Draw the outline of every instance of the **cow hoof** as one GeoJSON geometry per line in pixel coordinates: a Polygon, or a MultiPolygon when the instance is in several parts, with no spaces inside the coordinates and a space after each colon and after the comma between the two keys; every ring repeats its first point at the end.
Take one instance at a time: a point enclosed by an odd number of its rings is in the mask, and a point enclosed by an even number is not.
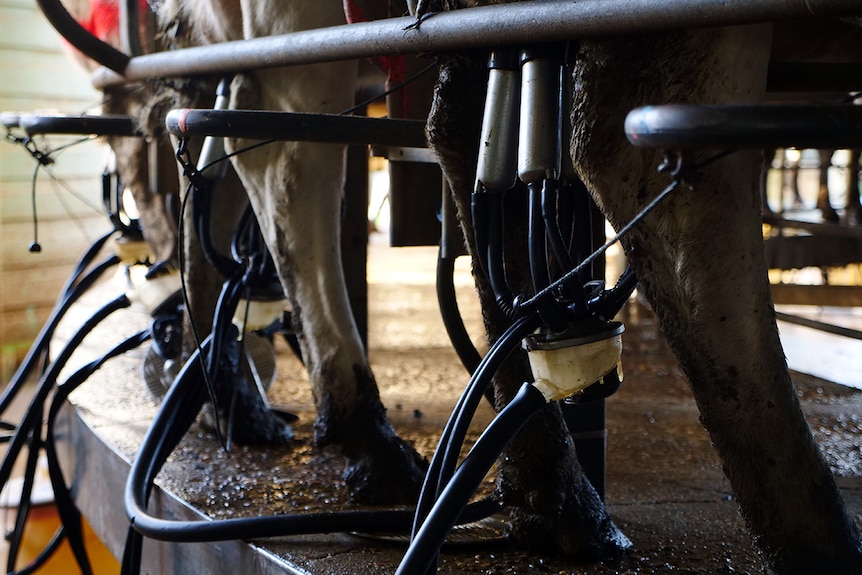
{"type": "Polygon", "coordinates": [[[823,221],[829,223],[837,223],[841,220],[838,214],[835,210],[830,208],[831,209],[821,209],[821,216],[823,221]]]}
{"type": "Polygon", "coordinates": [[[241,418],[232,417],[229,411],[219,410],[218,418],[214,413],[212,406],[208,404],[203,407],[198,417],[198,421],[202,428],[208,432],[215,434],[217,425],[222,436],[239,445],[256,445],[263,446],[284,444],[293,439],[294,434],[290,423],[297,418],[291,414],[265,408],[258,405],[242,402],[236,411],[245,415],[241,418]]]}
{"type": "Polygon", "coordinates": [[[574,511],[554,517],[532,513],[517,507],[512,510],[511,519],[511,535],[519,544],[536,551],[561,554],[588,562],[617,559],[623,556],[632,546],[631,541],[615,525],[602,510],[598,518],[583,518],[581,511],[574,511]]]}
{"type": "Polygon", "coordinates": [[[372,445],[371,453],[360,457],[348,457],[347,465],[343,474],[343,478],[354,501],[368,505],[413,505],[417,501],[428,463],[409,445],[401,439],[394,435],[372,445]]]}

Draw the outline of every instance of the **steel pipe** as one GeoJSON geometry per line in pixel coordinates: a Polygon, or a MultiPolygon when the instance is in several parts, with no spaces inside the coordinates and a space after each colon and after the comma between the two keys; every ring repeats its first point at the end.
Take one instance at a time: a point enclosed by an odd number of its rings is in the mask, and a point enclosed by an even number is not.
{"type": "Polygon", "coordinates": [[[685,150],[764,149],[792,147],[802,149],[852,149],[862,146],[862,106],[842,105],[824,106],[798,105],[726,106],[701,105],[665,105],[641,107],[629,112],[625,121],[625,132],[629,142],[638,147],[671,150],[685,150]]]}
{"type": "Polygon", "coordinates": [[[20,114],[9,112],[2,112],[0,115],[0,125],[1,125],[8,130],[20,127],[20,114]]]}
{"type": "Polygon", "coordinates": [[[677,0],[673,2],[656,2],[652,0],[532,0],[525,2],[472,8],[433,14],[418,26],[412,17],[395,18],[159,53],[132,58],[121,75],[106,69],[97,70],[92,81],[97,88],[156,77],[171,77],[207,74],[222,74],[246,70],[409,53],[426,53],[486,47],[638,33],[671,29],[696,28],[786,20],[818,16],[858,16],[862,11],[858,0],[747,0],[743,3],[724,0],[677,0]]]}
{"type": "Polygon", "coordinates": [[[237,110],[178,109],[170,111],[167,115],[165,123],[168,131],[177,136],[198,136],[202,135],[222,137],[344,143],[349,144],[364,144],[417,148],[426,148],[426,140],[424,132],[425,122],[418,120],[409,120],[339,115],[237,110]]]}
{"type": "Polygon", "coordinates": [[[18,118],[18,126],[26,131],[28,135],[49,134],[116,136],[142,136],[141,132],[137,129],[135,121],[132,117],[117,115],[84,115],[80,116],[64,115],[23,115],[18,118]]]}

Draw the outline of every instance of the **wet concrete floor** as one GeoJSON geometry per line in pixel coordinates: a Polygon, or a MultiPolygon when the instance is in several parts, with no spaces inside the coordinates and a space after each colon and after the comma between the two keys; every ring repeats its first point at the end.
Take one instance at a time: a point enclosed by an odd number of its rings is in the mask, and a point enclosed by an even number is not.
{"type": "MultiPolygon", "coordinates": [[[[615,521],[634,543],[630,554],[618,561],[584,565],[559,557],[534,555],[515,548],[503,540],[448,545],[443,551],[440,574],[492,574],[767,573],[748,538],[720,464],[702,427],[688,388],[647,307],[635,301],[621,314],[626,326],[623,358],[626,377],[622,389],[608,401],[607,506],[615,521]]],[[[370,358],[389,414],[399,432],[429,458],[441,428],[468,378],[450,347],[438,314],[433,284],[435,251],[429,248],[384,248],[379,238],[372,242],[369,269],[370,358]]],[[[340,480],[341,463],[332,453],[320,453],[312,444],[313,402],[302,368],[285,347],[279,346],[279,379],[271,394],[272,403],[299,415],[293,442],[278,449],[236,447],[229,453],[219,450],[213,437],[198,429],[185,439],[160,476],[159,484],[215,518],[353,507],[340,480]]],[[[857,521],[862,523],[862,392],[798,373],[794,379],[805,410],[857,521]]],[[[114,393],[105,394],[105,380],[90,382],[72,398],[91,426],[130,457],[157,406],[145,391],[138,375],[139,354],[102,370],[114,393]]],[[[293,566],[293,572],[311,574],[393,574],[404,551],[403,543],[340,534],[289,538],[258,543],[293,566]]],[[[465,261],[456,281],[469,332],[480,342],[481,323],[465,261]]],[[[476,433],[491,417],[490,409],[483,408],[477,418],[476,433]]],[[[496,534],[493,525],[479,537],[496,534]]],[[[138,320],[123,319],[125,327],[138,320]]]]}

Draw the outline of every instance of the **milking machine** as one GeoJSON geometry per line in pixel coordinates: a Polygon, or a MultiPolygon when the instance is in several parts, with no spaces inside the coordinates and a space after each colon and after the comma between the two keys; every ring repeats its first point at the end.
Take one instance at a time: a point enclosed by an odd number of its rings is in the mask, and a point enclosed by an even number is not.
{"type": "MultiPolygon", "coordinates": [[[[18,369],[6,387],[0,400],[0,413],[5,412],[11,402],[35,370],[39,361],[43,362],[42,372],[48,361],[48,348],[57,326],[71,306],[108,270],[122,261],[128,262],[130,254],[140,255],[141,230],[138,221],[127,214],[122,197],[122,186],[112,169],[107,168],[102,176],[102,197],[105,213],[114,228],[95,240],[80,258],[63,287],[60,295],[52,311],[18,369]],[[116,237],[115,252],[98,264],[93,263],[111,237],[116,237]]],[[[34,115],[30,116],[3,114],[2,122],[7,131],[6,139],[23,147],[36,161],[38,170],[54,163],[53,155],[58,151],[40,147],[34,139],[33,135],[46,133],[65,134],[89,134],[92,130],[133,135],[130,119],[79,116],[75,117],[34,115]]],[[[38,225],[34,206],[34,240],[30,246],[30,252],[41,252],[36,229],[38,225]]],[[[33,184],[33,197],[35,202],[35,174],[33,184]]]]}
{"type": "MultiPolygon", "coordinates": [[[[146,506],[155,475],[200,410],[206,397],[214,398],[206,389],[218,368],[221,347],[236,337],[238,322],[241,329],[248,327],[250,318],[247,311],[234,323],[243,285],[273,278],[272,262],[268,259],[250,215],[244,218],[237,238],[248,240],[244,246],[235,240],[231,259],[222,255],[209,243],[207,193],[197,193],[193,208],[195,225],[208,261],[229,278],[224,287],[215,315],[213,333],[200,343],[165,394],[160,410],[144,440],[127,484],[126,503],[134,527],[129,531],[123,563],[124,573],[135,573],[140,566],[142,536],[179,541],[194,541],[234,539],[238,533],[253,537],[350,530],[366,532],[407,532],[413,516],[411,510],[333,513],[208,522],[172,522],[149,517],[146,506]]],[[[310,129],[303,121],[293,123],[301,132],[328,133],[330,141],[342,141],[345,133],[356,134],[358,141],[419,147],[424,146],[421,122],[381,122],[375,119],[365,119],[352,127],[344,125],[353,118],[342,118],[321,131],[320,122],[327,122],[328,118],[316,118],[310,129]]],[[[53,445],[48,450],[48,463],[63,525],[43,556],[48,556],[63,537],[69,540],[83,573],[91,572],[78,525],[81,518],[66,488],[53,445]]],[[[58,411],[68,394],[109,358],[142,342],[150,334],[138,334],[121,343],[103,357],[87,365],[71,376],[56,394],[49,413],[48,428],[50,434],[58,411]]],[[[212,163],[223,158],[218,138],[210,138],[197,166],[186,165],[188,175],[201,188],[210,188],[209,178],[223,163],[208,171],[212,163]]],[[[500,507],[490,499],[468,506],[461,521],[468,522],[490,515],[500,507]]],[[[122,298],[95,316],[73,339],[66,349],[73,350],[88,331],[112,311],[128,305],[128,301],[122,298]]],[[[153,346],[157,351],[172,347],[170,320],[156,321],[153,328],[156,338],[153,346]]],[[[272,127],[272,118],[263,118],[267,129],[272,127]]],[[[16,439],[12,451],[18,451],[21,440],[16,439]]],[[[274,318],[257,325],[266,328],[274,318]]],[[[251,126],[257,135],[262,128],[251,126]]],[[[57,371],[65,362],[57,362],[57,371]]],[[[249,125],[241,122],[232,125],[249,125]]]]}
{"type": "MultiPolygon", "coordinates": [[[[183,205],[191,204],[191,218],[204,258],[225,280],[217,301],[212,326],[211,348],[205,358],[207,367],[203,374],[215,421],[215,434],[229,446],[235,429],[246,429],[235,424],[236,402],[249,415],[257,412],[262,420],[268,414],[276,415],[274,419],[265,418],[272,426],[264,435],[253,440],[268,442],[289,437],[290,433],[287,423],[292,417],[270,408],[265,395],[275,375],[274,354],[268,337],[276,333],[283,333],[293,349],[301,357],[295,335],[290,332],[290,314],[285,309],[285,299],[270,255],[264,244],[257,222],[250,205],[246,206],[232,234],[228,255],[220,252],[214,240],[213,220],[214,198],[218,196],[218,183],[224,178],[228,168],[222,138],[206,138],[196,166],[191,163],[191,153],[182,145],[176,154],[190,182],[183,205]],[[232,397],[227,400],[229,407],[227,425],[221,430],[217,406],[226,402],[219,398],[215,383],[220,373],[235,384],[232,397]]],[[[229,77],[220,83],[214,109],[226,109],[229,99],[229,77]]],[[[176,361],[180,349],[173,349],[170,356],[152,357],[154,363],[176,361]]],[[[160,399],[169,385],[157,381],[149,387],[160,399]]],[[[200,346],[196,317],[187,313],[196,345],[200,346]]],[[[175,315],[174,333],[182,333],[182,318],[175,315]]],[[[184,288],[185,308],[191,310],[184,288]]]]}
{"type": "MultiPolygon", "coordinates": [[[[201,522],[174,522],[151,517],[146,510],[155,475],[200,410],[206,398],[215,398],[208,382],[215,378],[222,349],[237,336],[237,328],[232,326],[243,284],[272,280],[274,272],[248,215],[240,228],[256,249],[242,253],[235,240],[232,258],[220,254],[209,241],[210,168],[223,154],[218,138],[210,137],[196,165],[183,147],[178,153],[197,191],[192,196],[195,226],[207,260],[227,278],[215,315],[213,333],[204,340],[176,376],[134,462],[126,492],[126,506],[132,522],[123,563],[125,574],[139,571],[143,536],[172,541],[208,541],[235,538],[239,532],[250,538],[339,530],[404,531],[415,525],[415,539],[401,571],[412,572],[410,565],[431,539],[441,539],[456,521],[473,521],[500,508],[491,500],[468,506],[466,501],[502,448],[533,412],[548,402],[567,398],[616,372],[621,326],[604,320],[623,302],[635,284],[632,277],[610,297],[592,277],[587,265],[556,280],[586,248],[573,238],[578,224],[557,217],[574,211],[565,206],[571,189],[560,162],[562,62],[541,52],[521,54],[521,61],[500,57],[501,65],[493,65],[492,78],[507,74],[501,81],[492,80],[485,134],[495,153],[481,160],[475,202],[476,242],[499,304],[514,324],[476,368],[471,382],[443,436],[446,449],[435,454],[423,499],[415,516],[409,511],[331,513],[201,522]],[[455,471],[459,449],[474,409],[502,361],[519,345],[527,346],[537,383],[524,389],[495,421],[460,467],[455,471]],[[503,271],[503,195],[526,192],[530,199],[530,267],[534,293],[553,292],[553,296],[526,301],[507,286],[503,271]],[[579,376],[571,380],[559,374],[579,367],[579,376]],[[440,494],[439,500],[428,509],[428,494],[440,494]],[[517,112],[520,99],[524,102],[520,121],[517,112]],[[494,125],[508,128],[499,133],[489,128],[494,125]],[[546,243],[554,254],[548,258],[546,243]],[[590,367],[581,366],[590,357],[590,367]]],[[[304,138],[343,141],[345,132],[360,140],[405,146],[424,146],[420,122],[346,118],[306,117],[302,115],[220,112],[201,112],[202,121],[196,123],[195,112],[186,111],[176,124],[220,135],[284,136],[285,130],[299,130],[304,138]],[[229,134],[213,130],[213,122],[230,124],[229,134]]],[[[80,520],[67,494],[59,496],[64,524],[80,520]]],[[[92,363],[70,379],[69,391],[102,363],[92,363]]],[[[64,485],[54,453],[49,458],[57,489],[64,485]]],[[[86,565],[79,537],[72,535],[77,556],[86,565]]],[[[133,338],[117,347],[123,349],[138,340],[133,338]]]]}
{"type": "MultiPolygon", "coordinates": [[[[544,269],[535,270],[536,256],[543,247],[532,245],[536,238],[531,226],[531,270],[536,294],[519,305],[514,297],[511,314],[518,319],[487,356],[503,348],[514,349],[513,340],[522,336],[535,382],[525,383],[510,403],[499,413],[455,471],[453,465],[460,449],[465,425],[458,423],[476,402],[476,391],[468,387],[442,437],[418,506],[412,541],[396,573],[402,574],[435,572],[435,558],[457,510],[466,503],[503,448],[531,414],[549,402],[589,396],[611,382],[608,392],[618,385],[622,374],[614,368],[619,360],[621,325],[607,320],[618,311],[637,283],[630,270],[625,271],[614,288],[602,292],[589,283],[582,284],[588,297],[582,300],[579,288],[569,291],[573,281],[582,282],[587,265],[678,187],[694,187],[704,167],[735,150],[760,150],[781,147],[816,148],[856,148],[862,145],[862,106],[843,105],[751,106],[650,106],[631,111],[624,124],[628,140],[637,147],[665,149],[665,162],[658,170],[669,173],[673,181],[610,241],[550,284],[545,283],[544,269]],[[715,153],[698,162],[689,159],[689,151],[711,151],[715,153]],[[531,316],[536,331],[523,327],[531,316]],[[511,333],[516,327],[522,332],[516,336],[511,333]],[[435,497],[426,496],[425,489],[433,492],[435,497]]],[[[510,78],[495,81],[492,70],[488,100],[512,118],[511,105],[491,91],[496,85],[513,85],[510,78]]],[[[559,262],[565,255],[557,248],[559,238],[550,237],[546,238],[559,262]]],[[[494,285],[495,292],[504,310],[510,295],[494,285]]],[[[482,147],[496,160],[505,156],[493,152],[496,148],[483,138],[482,147]]],[[[519,178],[532,178],[532,172],[519,165],[519,178]]],[[[484,172],[480,164],[477,192],[482,193],[484,172]]],[[[509,168],[500,173],[506,178],[488,180],[510,183],[509,168]]],[[[539,220],[530,214],[530,226],[539,220]]],[[[504,74],[511,74],[511,66],[506,66],[504,74]]],[[[498,129],[496,135],[512,132],[498,129]]],[[[480,254],[484,252],[477,233],[480,254]]]]}
{"type": "MultiPolygon", "coordinates": [[[[213,349],[218,343],[218,325],[236,309],[235,293],[229,280],[224,291],[230,294],[217,309],[213,331],[185,363],[165,396],[132,467],[126,487],[125,506],[132,523],[127,537],[123,562],[123,574],[137,573],[140,569],[143,536],[165,541],[214,541],[234,539],[239,532],[245,539],[339,531],[355,531],[365,533],[408,533],[414,516],[411,509],[313,513],[208,521],[175,521],[158,518],[147,512],[147,504],[155,476],[195,418],[206,396],[206,368],[201,365],[200,356],[215,356],[213,349]]],[[[224,136],[342,142],[346,139],[361,143],[413,148],[424,147],[423,122],[346,116],[219,110],[178,110],[170,113],[167,120],[168,130],[183,137],[178,153],[185,172],[196,189],[194,195],[209,191],[212,184],[204,179],[210,167],[227,158],[219,143],[224,136]],[[196,163],[191,159],[185,138],[196,134],[207,135],[201,156],[196,163]]],[[[469,523],[488,516],[499,510],[499,505],[490,498],[467,505],[454,521],[469,523]]],[[[208,259],[219,271],[236,274],[236,264],[217,253],[207,239],[201,239],[208,259]]],[[[208,225],[204,218],[195,218],[199,236],[207,235],[208,225]]]]}
{"type": "MultiPolygon", "coordinates": [[[[435,573],[436,555],[460,510],[466,504],[499,455],[530,417],[552,400],[581,404],[603,399],[618,389],[622,378],[620,363],[622,324],[611,321],[637,285],[633,274],[626,270],[616,286],[606,291],[592,266],[598,263],[591,210],[583,187],[563,160],[565,45],[543,45],[520,50],[506,49],[494,51],[489,60],[489,75],[472,209],[477,257],[500,309],[513,323],[479,365],[446,426],[431,463],[417,508],[410,546],[398,568],[397,574],[435,573]],[[459,466],[458,459],[468,426],[482,396],[503,360],[520,346],[526,349],[533,376],[491,423],[459,466]],[[519,293],[520,286],[511,287],[505,270],[507,225],[505,214],[507,197],[527,195],[527,251],[532,294],[519,293]]],[[[604,440],[602,436],[600,477],[591,479],[603,490],[604,440]]]]}
{"type": "MultiPolygon", "coordinates": [[[[581,237],[570,229],[581,222],[575,209],[574,223],[561,225],[559,195],[577,187],[559,164],[559,153],[548,154],[549,147],[535,148],[544,154],[523,153],[516,183],[513,155],[500,152],[513,143],[514,130],[486,130],[482,150],[491,150],[479,168],[474,213],[477,224],[476,248],[500,306],[513,324],[480,362],[444,430],[412,523],[403,512],[352,512],[223,520],[210,522],[174,522],[155,518],[145,511],[151,480],[181,434],[175,431],[171,439],[149,437],[133,470],[125,501],[136,531],[151,538],[174,541],[209,541],[233,538],[238,531],[251,538],[290,534],[347,531],[360,524],[362,532],[402,529],[411,522],[414,536],[397,573],[427,573],[453,523],[471,519],[476,508],[466,504],[500,452],[530,416],[551,401],[582,403],[602,398],[616,390],[622,377],[619,365],[622,325],[611,320],[628,298],[637,283],[632,271],[625,271],[614,286],[607,289],[591,270],[610,245],[699,170],[685,161],[682,156],[671,156],[665,167],[673,181],[610,240],[593,250],[570,238],[581,237]],[[520,346],[526,349],[535,381],[526,383],[486,430],[460,466],[457,461],[470,419],[501,362],[520,346]],[[502,196],[507,193],[526,193],[531,196],[530,239],[532,294],[517,294],[508,286],[499,266],[504,255],[500,246],[505,233],[502,196]]],[[[490,84],[528,92],[535,84],[559,98],[559,84],[548,80],[560,77],[560,63],[538,62],[521,83],[501,76],[490,84]]],[[[201,378],[180,379],[166,397],[159,421],[181,420],[184,409],[186,420],[200,406],[186,387],[201,378]]],[[[511,121],[513,103],[493,88],[487,99],[511,121]]],[[[240,116],[230,112],[227,116],[208,115],[206,119],[225,135],[240,116]]],[[[555,122],[538,127],[559,144],[560,104],[545,117],[558,116],[555,122]]],[[[518,73],[511,65],[496,57],[492,60],[502,76],[518,73]]],[[[517,144],[537,138],[535,131],[523,130],[517,144]]],[[[289,126],[297,117],[269,116],[289,126]]],[[[520,58],[528,69],[536,58],[527,54],[520,58]]],[[[132,553],[140,553],[140,547],[132,544],[132,553]]],[[[195,115],[182,112],[185,120],[195,115]]],[[[500,121],[494,113],[490,121],[500,121]]]]}

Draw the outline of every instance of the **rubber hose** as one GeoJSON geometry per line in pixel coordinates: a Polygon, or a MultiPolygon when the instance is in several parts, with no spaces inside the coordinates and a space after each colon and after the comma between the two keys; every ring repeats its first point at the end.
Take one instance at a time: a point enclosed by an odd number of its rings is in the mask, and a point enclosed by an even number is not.
{"type": "MultiPolygon", "coordinates": [[[[40,356],[47,348],[57,326],[73,303],[77,301],[107,269],[115,265],[121,260],[116,256],[111,256],[91,271],[76,285],[75,283],[79,278],[81,271],[75,270],[63,291],[63,296],[59,299],[27,354],[0,396],[0,416],[4,413],[31,376],[38,362],[40,356]]],[[[98,250],[95,250],[89,258],[80,260],[78,267],[89,265],[98,250]]],[[[101,239],[107,239],[112,233],[101,239]]],[[[97,245],[101,246],[97,241],[93,247],[97,245]]]]}
{"type": "Polygon", "coordinates": [[[436,283],[436,287],[438,302],[443,322],[450,340],[461,362],[470,374],[474,373],[480,363],[482,358],[473,344],[464,324],[458,305],[454,284],[454,278],[455,258],[443,258],[442,248],[438,253],[436,283]]]}
{"type": "Polygon", "coordinates": [[[122,295],[104,306],[85,322],[82,326],[72,337],[41,379],[34,394],[16,431],[9,443],[0,468],[0,488],[4,487],[11,475],[14,463],[30,431],[36,428],[41,422],[39,406],[43,405],[55,382],[57,377],[74,351],[88,334],[102,321],[113,312],[131,305],[127,297],[122,295]]]}
{"type": "Polygon", "coordinates": [[[480,437],[438,499],[417,533],[396,571],[396,575],[413,575],[425,572],[434,561],[447,535],[459,514],[505,447],[518,432],[530,417],[545,406],[546,402],[542,393],[529,383],[525,383],[514,398],[497,416],[480,437]]]}
{"type": "Polygon", "coordinates": [[[439,489],[448,479],[457,462],[457,458],[471,419],[480,401],[485,389],[502,363],[514,349],[523,337],[538,326],[538,316],[534,315],[517,321],[499,339],[480,363],[447,422],[429,466],[419,497],[412,532],[413,537],[439,494],[439,489]]]}
{"type": "Polygon", "coordinates": [[[49,475],[55,500],[55,505],[62,525],[66,527],[66,535],[79,566],[84,573],[92,572],[84,548],[84,541],[81,523],[81,515],[74,503],[62,474],[54,438],[55,422],[60,411],[70,394],[82,384],[109,359],[138,347],[149,338],[149,331],[145,330],[126,339],[99,358],[80,368],[59,386],[52,400],[47,416],[45,449],[49,475]]]}

